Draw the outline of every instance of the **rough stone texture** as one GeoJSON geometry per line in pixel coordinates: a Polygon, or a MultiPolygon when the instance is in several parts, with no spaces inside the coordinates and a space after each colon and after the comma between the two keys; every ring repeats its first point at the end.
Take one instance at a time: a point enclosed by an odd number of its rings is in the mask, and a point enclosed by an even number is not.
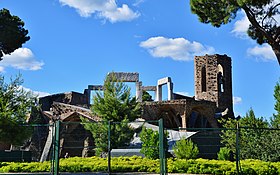
{"type": "Polygon", "coordinates": [[[199,100],[206,100],[211,101],[216,103],[217,107],[216,112],[222,112],[227,108],[229,109],[229,113],[228,117],[234,117],[233,113],[232,94],[232,75],[231,58],[226,55],[219,55],[217,54],[215,55],[196,56],[194,60],[195,74],[195,98],[199,100]],[[219,87],[218,74],[220,71],[223,76],[222,80],[223,82],[223,91],[222,93],[219,87]],[[206,82],[206,88],[203,92],[203,78],[206,82]],[[201,77],[203,76],[202,70],[205,66],[205,77],[201,77]]]}
{"type": "Polygon", "coordinates": [[[134,73],[120,72],[112,72],[107,75],[110,76],[114,75],[118,81],[129,82],[138,82],[139,80],[139,73],[135,72],[134,73]]]}
{"type": "MultiPolygon", "coordinates": [[[[57,120],[64,122],[71,122],[69,123],[63,123],[61,128],[62,128],[60,135],[61,139],[61,152],[60,156],[63,157],[66,153],[70,156],[90,156],[93,154],[89,151],[89,147],[93,145],[93,139],[91,135],[88,131],[84,129],[82,125],[78,123],[72,123],[75,122],[81,122],[81,117],[85,118],[93,122],[96,122],[102,120],[98,117],[93,115],[88,107],[88,102],[87,100],[88,94],[82,94],[74,92],[70,92],[72,93],[67,93],[51,95],[46,97],[40,98],[39,101],[45,111],[42,111],[38,114],[34,114],[30,118],[31,122],[40,120],[39,124],[40,123],[45,124],[52,123],[57,120]],[[88,147],[84,147],[85,144],[88,147]],[[87,108],[81,107],[83,106],[87,108]]],[[[36,153],[33,157],[33,160],[40,160],[41,155],[45,155],[43,159],[47,159],[49,154],[49,148],[47,153],[43,153],[44,148],[48,142],[51,142],[51,140],[46,140],[53,137],[48,137],[49,130],[47,126],[44,126],[39,128],[33,135],[29,144],[30,145],[26,145],[26,149],[36,153]]]]}
{"type": "MultiPolygon", "coordinates": [[[[77,106],[73,105],[66,104],[57,102],[53,102],[52,107],[52,115],[54,120],[58,119],[62,121],[65,121],[67,118],[68,117],[72,115],[73,113],[80,114],[82,117],[87,118],[92,121],[100,121],[102,120],[98,117],[93,115],[92,114],[90,110],[90,109],[77,106]]],[[[78,116],[78,121],[80,121],[80,119],[78,116]]],[[[74,119],[71,119],[71,121],[74,121],[74,119]]],[[[66,120],[69,121],[69,120],[70,119],[66,120]]]]}
{"type": "MultiPolygon", "coordinates": [[[[60,102],[62,103],[74,105],[88,108],[89,101],[88,94],[84,94],[76,92],[69,92],[67,93],[62,93],[46,96],[39,99],[39,104],[41,105],[42,111],[50,111],[51,106],[53,103],[54,102],[60,102]]],[[[85,93],[87,92],[86,90],[85,93]]]]}
{"type": "Polygon", "coordinates": [[[176,100],[167,101],[147,102],[142,102],[143,112],[142,117],[146,120],[157,120],[161,118],[165,119],[164,120],[164,126],[168,128],[177,128],[179,127],[188,128],[189,119],[192,112],[196,112],[200,114],[200,116],[202,116],[206,118],[209,124],[208,126],[214,128],[218,127],[216,119],[214,118],[216,106],[215,103],[208,101],[198,101],[194,99],[190,98],[186,99],[176,100]]]}
{"type": "MultiPolygon", "coordinates": [[[[114,74],[119,81],[128,82],[136,82],[137,98],[142,97],[139,93],[143,90],[148,91],[153,91],[157,92],[157,97],[161,97],[161,91],[157,90],[164,84],[168,84],[169,98],[175,100],[150,102],[142,102],[143,112],[141,117],[148,121],[153,120],[164,119],[164,126],[168,128],[179,128],[177,127],[188,128],[194,127],[201,128],[218,128],[217,120],[215,118],[215,113],[223,111],[228,108],[229,112],[228,117],[233,117],[232,96],[232,84],[231,59],[225,55],[208,55],[204,56],[198,56],[194,58],[195,72],[195,97],[188,97],[178,94],[172,92],[173,85],[169,76],[158,81],[158,86],[142,86],[138,73],[129,73],[121,72],[108,74],[114,74]],[[205,69],[205,73],[203,73],[202,69],[205,69]]],[[[45,123],[48,123],[57,120],[68,122],[77,122],[81,121],[80,117],[86,118],[94,122],[100,121],[99,116],[93,116],[89,110],[90,90],[101,90],[104,88],[100,85],[90,85],[83,94],[75,92],[57,94],[41,98],[39,102],[42,106],[41,120],[45,123]]],[[[90,134],[78,123],[73,125],[66,125],[62,127],[61,140],[61,158],[67,153],[71,156],[85,156],[90,155],[89,148],[92,144],[92,139],[90,134]],[[86,148],[74,150],[70,145],[80,147],[86,146],[86,148]]],[[[39,150],[43,150],[42,146],[38,148],[41,143],[47,139],[48,128],[42,128],[41,132],[45,132],[44,137],[36,136],[36,140],[40,140],[40,144],[33,142],[33,147],[39,150]]]]}
{"type": "Polygon", "coordinates": [[[154,86],[142,86],[142,90],[147,91],[156,91],[156,88],[158,87],[154,86]]]}

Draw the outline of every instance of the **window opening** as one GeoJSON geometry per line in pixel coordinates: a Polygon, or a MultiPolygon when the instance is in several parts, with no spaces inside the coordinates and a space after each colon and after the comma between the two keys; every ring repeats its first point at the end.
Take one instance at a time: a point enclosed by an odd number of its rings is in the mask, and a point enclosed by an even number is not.
{"type": "Polygon", "coordinates": [[[206,92],[206,70],[205,66],[202,67],[201,76],[202,90],[202,92],[206,92]]]}

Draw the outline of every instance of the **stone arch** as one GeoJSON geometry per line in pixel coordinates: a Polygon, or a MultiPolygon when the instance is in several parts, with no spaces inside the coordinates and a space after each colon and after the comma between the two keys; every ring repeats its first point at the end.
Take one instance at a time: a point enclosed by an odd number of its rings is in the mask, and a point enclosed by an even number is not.
{"type": "Polygon", "coordinates": [[[218,64],[218,72],[221,72],[222,75],[224,75],[223,66],[220,64],[218,64]]]}
{"type": "Polygon", "coordinates": [[[211,127],[209,122],[206,116],[204,116],[204,112],[203,111],[204,109],[200,107],[196,107],[192,109],[188,120],[188,128],[207,128],[211,127]]]}

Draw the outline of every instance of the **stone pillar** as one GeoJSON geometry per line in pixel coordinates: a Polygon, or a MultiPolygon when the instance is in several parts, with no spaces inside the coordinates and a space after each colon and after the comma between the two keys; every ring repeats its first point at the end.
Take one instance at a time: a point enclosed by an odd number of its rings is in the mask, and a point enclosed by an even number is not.
{"type": "Polygon", "coordinates": [[[173,100],[173,83],[171,82],[167,82],[168,92],[168,100],[173,100]]]}
{"type": "Polygon", "coordinates": [[[183,128],[185,129],[180,131],[186,131],[187,125],[187,121],[186,112],[185,110],[182,116],[181,114],[182,122],[182,128],[183,128]]]}
{"type": "Polygon", "coordinates": [[[156,101],[162,101],[162,85],[157,85],[156,96],[156,101]]]}
{"type": "Polygon", "coordinates": [[[134,83],[136,84],[136,101],[138,102],[142,102],[142,93],[143,95],[142,86],[142,82],[141,81],[139,82],[134,83]]]}

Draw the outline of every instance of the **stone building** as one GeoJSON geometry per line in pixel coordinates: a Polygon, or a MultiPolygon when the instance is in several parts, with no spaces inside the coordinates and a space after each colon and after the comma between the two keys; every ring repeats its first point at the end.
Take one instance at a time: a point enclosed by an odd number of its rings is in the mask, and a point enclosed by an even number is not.
{"type": "Polygon", "coordinates": [[[93,155],[91,148],[93,145],[93,140],[92,136],[90,132],[84,129],[81,118],[87,119],[88,121],[95,122],[102,121],[98,116],[94,116],[91,112],[88,105],[88,95],[86,90],[85,93],[72,92],[55,94],[40,98],[39,103],[41,106],[41,111],[37,111],[37,113],[32,115],[29,120],[32,122],[36,121],[38,123],[43,124],[47,124],[35,128],[33,135],[31,139],[28,144],[24,146],[25,150],[32,151],[32,159],[35,161],[43,161],[48,160],[51,155],[52,149],[52,144],[54,132],[54,128],[53,125],[55,121],[60,120],[62,123],[60,129],[60,156],[63,157],[67,155],[72,157],[75,156],[87,157],[93,155]]]}
{"type": "MultiPolygon", "coordinates": [[[[138,102],[141,102],[143,111],[141,117],[146,120],[156,120],[163,118],[165,127],[172,129],[184,128],[185,131],[189,128],[219,128],[217,117],[233,118],[232,93],[232,83],[231,58],[225,55],[216,55],[195,56],[194,61],[194,71],[195,97],[190,97],[184,96],[173,92],[173,84],[170,76],[158,80],[156,85],[143,86],[138,73],[113,72],[109,74],[115,74],[116,80],[127,82],[134,82],[136,87],[136,98],[138,102]],[[145,91],[155,91],[155,101],[142,102],[142,93],[145,91]],[[168,93],[168,100],[162,100],[162,86],[167,85],[168,93]]],[[[42,109],[40,116],[43,123],[51,123],[57,120],[68,122],[77,122],[81,121],[80,117],[86,118],[94,122],[100,121],[100,117],[92,115],[89,109],[90,105],[91,90],[103,90],[103,85],[89,85],[87,89],[82,93],[73,92],[67,93],[56,94],[40,98],[40,102],[42,109]]],[[[66,126],[63,127],[60,141],[61,145],[61,156],[68,154],[71,156],[88,156],[88,145],[92,144],[92,139],[89,133],[83,129],[83,125],[66,126]],[[81,149],[72,150],[70,145],[74,143],[81,149]],[[75,135],[82,134],[75,138],[69,137],[69,134],[75,135]],[[72,142],[73,138],[77,142],[72,142]]],[[[46,160],[49,154],[51,138],[51,128],[45,128],[41,131],[45,133],[44,137],[38,138],[34,138],[33,147],[39,149],[41,161],[46,160]],[[39,141],[45,145],[38,148],[39,141]]]]}
{"type": "Polygon", "coordinates": [[[205,100],[215,102],[217,107],[216,109],[216,113],[224,112],[228,108],[228,116],[233,117],[233,110],[232,87],[232,77],[231,58],[225,55],[208,55],[204,56],[197,56],[194,58],[195,78],[195,100],[205,100]]]}
{"type": "Polygon", "coordinates": [[[231,62],[231,58],[225,55],[220,55],[216,54],[214,55],[197,56],[194,58],[195,84],[195,97],[188,97],[174,93],[173,92],[173,84],[170,77],[166,78],[164,84],[162,80],[158,81],[157,90],[162,88],[158,86],[169,83],[168,92],[168,101],[161,101],[161,93],[157,92],[160,96],[156,96],[156,101],[152,102],[143,102],[143,118],[147,120],[154,119],[164,118],[165,126],[171,128],[176,128],[180,127],[185,128],[216,128],[218,125],[216,118],[221,117],[226,117],[234,118],[232,99],[232,81],[231,62]]]}

